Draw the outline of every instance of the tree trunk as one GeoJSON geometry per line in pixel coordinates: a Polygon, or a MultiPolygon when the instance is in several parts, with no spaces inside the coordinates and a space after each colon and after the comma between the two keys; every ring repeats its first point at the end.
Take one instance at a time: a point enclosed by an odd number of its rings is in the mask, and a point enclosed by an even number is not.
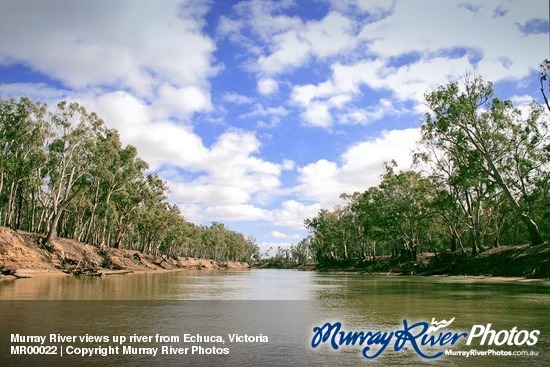
{"type": "Polygon", "coordinates": [[[455,252],[457,249],[457,240],[455,235],[453,233],[451,240],[451,249],[450,247],[451,252],[455,252]]]}
{"type": "Polygon", "coordinates": [[[415,245],[413,245],[411,249],[411,258],[413,262],[417,261],[417,246],[415,245]]]}
{"type": "Polygon", "coordinates": [[[31,191],[31,210],[29,226],[30,226],[29,229],[31,232],[35,232],[36,230],[35,226],[36,212],[36,201],[34,191],[35,190],[31,191]]]}
{"type": "Polygon", "coordinates": [[[492,160],[488,159],[489,166],[493,174],[496,183],[500,186],[509,202],[511,203],[512,207],[520,217],[522,221],[526,226],[529,233],[530,238],[531,246],[539,245],[543,243],[543,240],[539,229],[537,225],[527,213],[514,196],[493,163],[492,160]]]}
{"type": "Polygon", "coordinates": [[[51,221],[49,230],[46,237],[45,242],[46,245],[49,246],[51,245],[53,240],[56,238],[57,234],[57,226],[63,212],[61,208],[53,217],[52,221],[51,221]]]}
{"type": "MultiPolygon", "coordinates": [[[[98,203],[99,187],[99,183],[96,183],[96,189],[95,191],[93,205],[89,220],[86,226],[85,235],[85,242],[89,243],[87,240],[88,237],[94,222],[95,214],[98,203]]],[[[94,241],[90,241],[91,243],[95,245],[94,241]]]]}
{"type": "Polygon", "coordinates": [[[15,204],[15,197],[17,190],[17,186],[15,180],[13,180],[10,186],[10,190],[8,198],[7,208],[5,222],[5,226],[12,228],[12,220],[15,204]]]}
{"type": "Polygon", "coordinates": [[[528,215],[522,213],[521,218],[522,220],[526,226],[527,227],[531,242],[531,246],[534,246],[542,244],[544,242],[539,229],[537,225],[528,215]]]}
{"type": "MultiPolygon", "coordinates": [[[[23,189],[24,188],[20,187],[18,191],[18,197],[16,211],[16,218],[15,229],[18,230],[21,228],[21,214],[23,210],[22,205],[23,207],[23,189]]],[[[21,186],[21,182],[20,184],[19,182],[19,186],[21,186]]]]}

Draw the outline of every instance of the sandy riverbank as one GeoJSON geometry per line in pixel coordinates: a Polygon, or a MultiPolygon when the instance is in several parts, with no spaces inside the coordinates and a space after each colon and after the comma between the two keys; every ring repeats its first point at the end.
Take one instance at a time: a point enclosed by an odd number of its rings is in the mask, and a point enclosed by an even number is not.
{"type": "Polygon", "coordinates": [[[138,251],[106,247],[99,248],[71,240],[59,238],[54,241],[53,245],[47,248],[39,244],[40,236],[31,233],[15,231],[8,228],[0,227],[0,273],[5,276],[20,278],[43,276],[90,275],[116,275],[134,273],[156,272],[186,270],[238,270],[250,268],[247,263],[182,257],[170,257],[163,255],[144,254],[138,251]]]}

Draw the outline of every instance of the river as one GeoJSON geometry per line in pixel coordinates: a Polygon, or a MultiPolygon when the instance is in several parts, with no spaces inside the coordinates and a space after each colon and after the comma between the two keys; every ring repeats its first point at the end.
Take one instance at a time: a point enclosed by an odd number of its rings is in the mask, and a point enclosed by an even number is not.
{"type": "Polygon", "coordinates": [[[243,271],[190,271],[93,277],[37,277],[32,279],[0,280],[0,365],[13,366],[33,364],[51,366],[87,365],[116,366],[211,366],[286,366],[325,365],[352,366],[363,365],[386,366],[550,366],[550,286],[546,283],[503,282],[456,277],[410,277],[352,274],[331,274],[302,271],[264,269],[243,271]],[[343,331],[369,331],[378,337],[367,338],[363,345],[338,345],[336,350],[312,331],[328,323],[334,327],[339,322],[343,331]],[[420,334],[424,324],[454,319],[453,323],[432,333],[438,335],[448,333],[450,338],[434,346],[421,344],[421,337],[399,344],[398,330],[408,330],[410,335],[420,334]],[[21,345],[35,346],[30,353],[47,351],[39,346],[48,346],[55,355],[22,355],[15,347],[21,345]],[[45,336],[44,344],[20,341],[15,336],[45,336]],[[254,342],[236,342],[233,334],[255,336],[254,342]],[[467,336],[460,333],[481,334],[467,346],[467,336]],[[443,355],[428,360],[446,350],[464,355],[443,355]],[[385,349],[383,336],[392,334],[385,349]],[[489,346],[490,330],[497,336],[489,346]],[[204,340],[211,335],[220,336],[219,340],[204,340]],[[485,330],[488,334],[482,345],[481,335],[485,330]],[[156,356],[140,353],[151,352],[158,347],[156,356]],[[538,355],[504,356],[509,353],[538,355]],[[87,336],[108,338],[82,340],[87,336]],[[92,356],[77,355],[89,351],[92,356]],[[168,339],[154,339],[157,334],[168,339]]]}

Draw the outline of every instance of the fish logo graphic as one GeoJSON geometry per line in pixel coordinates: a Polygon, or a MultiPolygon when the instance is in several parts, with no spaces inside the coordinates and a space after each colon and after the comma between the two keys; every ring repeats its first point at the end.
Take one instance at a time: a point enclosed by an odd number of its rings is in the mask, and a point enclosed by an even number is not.
{"type": "Polygon", "coordinates": [[[448,321],[446,320],[442,320],[438,322],[434,319],[436,318],[432,318],[431,326],[428,328],[427,333],[434,332],[438,331],[438,330],[446,327],[450,325],[455,319],[455,317],[454,317],[448,321]]]}

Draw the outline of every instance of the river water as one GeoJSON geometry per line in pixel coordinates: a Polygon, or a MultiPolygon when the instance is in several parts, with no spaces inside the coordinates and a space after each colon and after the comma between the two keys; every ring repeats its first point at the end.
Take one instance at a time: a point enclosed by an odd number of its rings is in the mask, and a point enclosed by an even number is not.
{"type": "Polygon", "coordinates": [[[101,277],[39,277],[31,279],[0,280],[0,365],[103,366],[299,366],[314,365],[357,366],[363,365],[386,366],[550,366],[550,286],[546,283],[501,282],[457,277],[410,277],[352,274],[330,274],[299,271],[262,269],[243,271],[189,271],[147,274],[132,274],[101,277]],[[314,329],[328,331],[326,324],[341,325],[341,332],[371,332],[375,336],[355,345],[338,345],[339,337],[335,338],[337,350],[331,346],[331,333],[324,343],[314,329]],[[435,344],[421,343],[422,330],[425,325],[455,318],[450,325],[433,332],[435,344]],[[12,347],[35,346],[31,353],[57,352],[55,355],[24,355],[12,347]],[[44,344],[14,339],[14,335],[46,337],[44,344]],[[255,342],[235,342],[232,334],[256,336],[255,342]],[[106,337],[106,340],[78,340],[85,335],[106,337]],[[87,349],[94,349],[91,356],[81,356],[87,349]],[[157,348],[157,356],[143,354],[157,348]],[[210,335],[220,336],[220,340],[206,340],[210,335]],[[467,344],[468,335],[480,333],[467,344]],[[449,333],[447,340],[434,337],[449,333]],[[397,335],[404,330],[403,337],[401,344],[397,335]],[[497,334],[490,346],[491,333],[497,334]],[[482,334],[486,331],[488,336],[483,343],[482,334]]]}

